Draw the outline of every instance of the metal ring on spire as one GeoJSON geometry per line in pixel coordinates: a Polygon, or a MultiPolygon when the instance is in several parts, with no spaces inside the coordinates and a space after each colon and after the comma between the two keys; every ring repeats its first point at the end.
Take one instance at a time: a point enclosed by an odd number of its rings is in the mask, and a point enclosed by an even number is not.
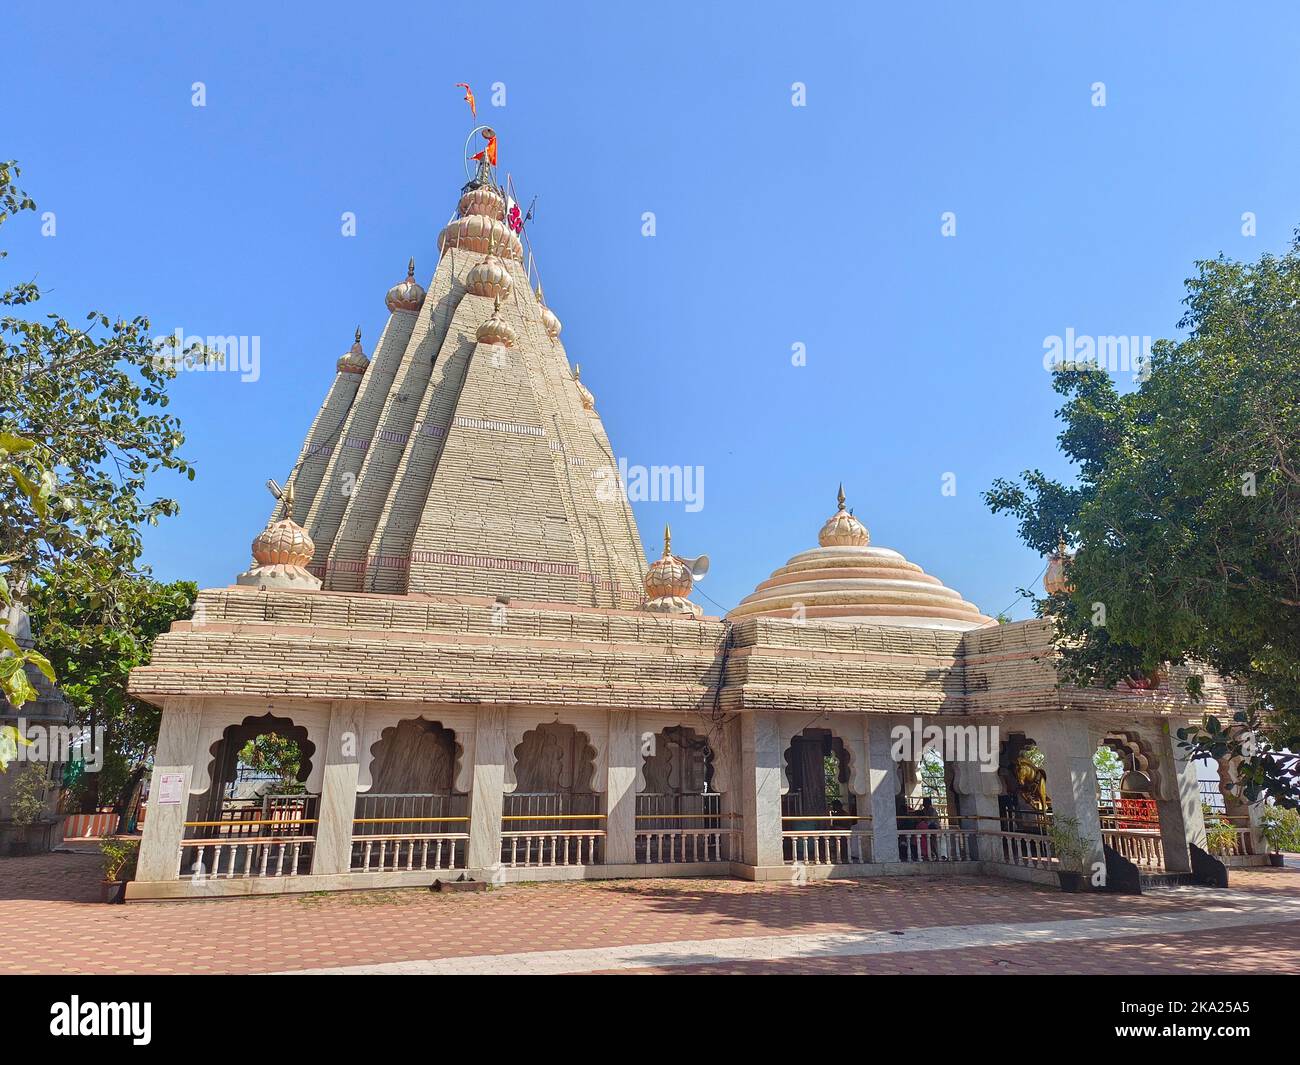
{"type": "Polygon", "coordinates": [[[465,174],[468,179],[472,179],[471,167],[472,157],[468,150],[475,134],[486,131],[486,134],[495,135],[495,130],[490,125],[482,124],[471,130],[466,140],[463,153],[464,157],[463,162],[465,174]]]}

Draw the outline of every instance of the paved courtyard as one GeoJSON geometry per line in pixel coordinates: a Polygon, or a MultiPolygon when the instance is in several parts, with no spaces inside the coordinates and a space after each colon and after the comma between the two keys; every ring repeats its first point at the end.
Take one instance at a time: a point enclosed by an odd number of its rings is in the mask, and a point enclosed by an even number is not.
{"type": "Polygon", "coordinates": [[[0,972],[86,973],[479,972],[1084,973],[1300,973],[1300,867],[1233,871],[1232,890],[1177,889],[1138,897],[1078,895],[998,879],[924,876],[805,884],[753,884],[734,880],[616,881],[508,886],[483,894],[436,894],[417,889],[102,906],[99,902],[99,857],[93,853],[57,853],[38,857],[0,859],[0,926],[8,930],[11,947],[0,956],[0,972]]]}

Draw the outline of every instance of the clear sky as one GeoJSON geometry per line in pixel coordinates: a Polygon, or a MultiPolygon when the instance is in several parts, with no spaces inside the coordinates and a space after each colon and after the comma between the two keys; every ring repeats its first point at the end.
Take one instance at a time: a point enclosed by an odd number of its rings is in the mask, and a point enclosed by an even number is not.
{"type": "Polygon", "coordinates": [[[1057,334],[1174,336],[1184,279],[1201,256],[1251,257],[1284,247],[1300,218],[1300,16],[1293,4],[949,4],[934,5],[497,3],[487,4],[45,4],[9,10],[0,80],[0,154],[20,160],[25,187],[57,223],[51,238],[31,214],[4,228],[2,282],[33,275],[47,291],[44,311],[149,314],[158,333],[258,336],[261,375],[183,373],[173,388],[197,480],[156,483],[181,501],[182,515],[147,533],[145,558],[159,576],[224,586],[242,569],[271,503],[262,481],[286,476],[358,322],[369,350],[386,319],[383,296],[413,254],[423,283],[436,265],[436,235],[455,207],[470,116],[453,83],[471,82],[523,198],[539,197],[531,238],[570,358],[581,362],[617,454],[634,464],[703,466],[704,507],[639,502],[634,509],[649,551],[670,519],[681,554],[711,553],[705,608],[730,607],[791,555],[812,546],[841,480],[876,544],[899,549],[991,614],[1028,615],[1015,590],[1036,581],[1043,564],[979,498],[992,479],[1031,467],[1062,473],[1043,340],[1057,334]],[[505,84],[506,107],[490,106],[492,83],[505,84]],[[356,215],[356,237],[341,236],[341,214],[356,215]],[[642,236],[642,213],[655,212],[656,236],[642,236]],[[956,213],[956,236],[941,234],[943,212],[956,213]],[[1242,236],[1243,213],[1256,214],[1257,236],[1242,236]],[[794,82],[806,85],[806,106],[792,106],[794,82]],[[207,106],[192,106],[193,83],[202,81],[207,106]]]}

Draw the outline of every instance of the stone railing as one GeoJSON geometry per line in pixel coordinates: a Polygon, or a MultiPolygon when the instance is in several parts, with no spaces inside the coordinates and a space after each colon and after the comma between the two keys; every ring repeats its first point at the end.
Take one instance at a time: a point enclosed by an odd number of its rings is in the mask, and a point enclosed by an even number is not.
{"type": "Polygon", "coordinates": [[[1142,868],[1163,868],[1164,860],[1161,836],[1158,830],[1123,829],[1125,830],[1103,830],[1102,834],[1103,842],[1129,861],[1142,868]]]}
{"type": "Polygon", "coordinates": [[[821,829],[783,831],[782,836],[786,864],[822,865],[863,864],[872,861],[872,838],[869,832],[859,830],[827,828],[821,829]]]}
{"type": "Polygon", "coordinates": [[[1001,853],[1001,861],[1007,864],[1038,869],[1050,869],[1055,867],[1055,860],[1050,841],[1046,836],[1038,834],[1001,831],[992,834],[999,842],[1001,853]]]}
{"type": "Polygon", "coordinates": [[[974,832],[956,829],[910,829],[898,831],[900,860],[907,862],[946,861],[978,861],[974,832]]]}
{"type": "Polygon", "coordinates": [[[709,827],[703,828],[682,826],[674,828],[638,828],[636,832],[636,861],[640,864],[671,863],[724,862],[740,859],[740,833],[737,827],[709,827]]]}
{"type": "Polygon", "coordinates": [[[181,840],[177,870],[177,879],[189,878],[200,880],[205,878],[220,879],[293,876],[310,873],[315,838],[308,836],[295,836],[284,838],[268,836],[181,840]]]}
{"type": "Polygon", "coordinates": [[[406,834],[353,836],[351,863],[351,872],[392,872],[465,869],[465,849],[469,838],[467,833],[448,832],[431,834],[406,834]]]}

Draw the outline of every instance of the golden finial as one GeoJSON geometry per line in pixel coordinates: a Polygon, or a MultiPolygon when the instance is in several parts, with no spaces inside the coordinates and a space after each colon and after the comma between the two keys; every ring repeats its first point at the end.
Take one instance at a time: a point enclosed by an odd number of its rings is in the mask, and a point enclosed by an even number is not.
{"type": "Polygon", "coordinates": [[[580,381],[580,377],[581,369],[580,363],[576,363],[574,368],[573,377],[574,381],[580,381]]]}
{"type": "Polygon", "coordinates": [[[664,533],[664,549],[663,558],[671,558],[671,531],[669,525],[666,523],[664,533]]]}
{"type": "Polygon", "coordinates": [[[290,479],[283,490],[281,498],[284,505],[284,519],[291,521],[293,520],[294,488],[294,481],[290,479]]]}
{"type": "Polygon", "coordinates": [[[845,510],[846,498],[842,482],[839,485],[837,500],[838,502],[838,510],[841,511],[845,510]]]}
{"type": "Polygon", "coordinates": [[[415,265],[413,255],[408,262],[408,280],[413,279],[415,271],[415,265]]]}

